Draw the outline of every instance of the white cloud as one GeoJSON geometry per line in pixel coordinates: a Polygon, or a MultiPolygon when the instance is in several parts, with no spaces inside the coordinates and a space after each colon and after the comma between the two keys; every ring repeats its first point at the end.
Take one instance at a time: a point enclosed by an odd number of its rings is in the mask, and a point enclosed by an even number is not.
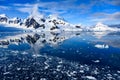
{"type": "Polygon", "coordinates": [[[7,10],[5,9],[10,9],[8,7],[4,6],[0,6],[0,9],[7,10]]]}
{"type": "MultiPolygon", "coordinates": [[[[48,12],[54,14],[62,14],[68,12],[68,10],[70,10],[73,11],[71,10],[75,11],[76,9],[76,13],[78,13],[82,12],[83,14],[83,10],[85,12],[90,11],[86,9],[90,9],[96,2],[94,1],[90,2],[90,5],[89,3],[87,4],[79,3],[81,4],[76,5],[76,1],[78,0],[62,0],[60,1],[56,2],[58,1],[54,2],[55,1],[48,2],[44,2],[38,1],[38,3],[37,3],[39,8],[44,8],[39,11],[48,12]]],[[[31,8],[36,4],[30,4],[26,3],[28,4],[15,4],[13,5],[19,8],[17,10],[24,12],[25,12],[27,11],[23,11],[29,8],[31,8]]]]}
{"type": "Polygon", "coordinates": [[[18,8],[17,10],[21,12],[28,13],[30,14],[32,12],[29,12],[33,10],[30,8],[18,8]]]}
{"type": "Polygon", "coordinates": [[[94,18],[90,21],[100,22],[99,21],[101,22],[110,21],[116,21],[120,20],[120,12],[116,12],[111,14],[105,13],[96,13],[91,17],[94,18]]]}
{"type": "Polygon", "coordinates": [[[116,6],[120,6],[120,0],[104,0],[104,2],[105,2],[112,5],[116,6]]]}

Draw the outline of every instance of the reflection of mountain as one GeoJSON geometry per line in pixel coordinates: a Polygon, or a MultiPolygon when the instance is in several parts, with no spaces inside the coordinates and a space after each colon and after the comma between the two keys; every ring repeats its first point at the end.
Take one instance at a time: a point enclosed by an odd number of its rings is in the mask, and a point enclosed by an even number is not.
{"type": "Polygon", "coordinates": [[[11,44],[20,45],[18,44],[26,43],[30,45],[32,45],[30,46],[36,48],[34,49],[40,48],[46,44],[48,44],[52,46],[53,46],[57,45],[65,40],[73,37],[74,36],[79,35],[77,34],[72,32],[60,33],[62,34],[59,33],[47,32],[45,33],[27,33],[14,36],[10,36],[6,37],[5,38],[0,40],[0,46],[6,48],[11,44]]]}
{"type": "Polygon", "coordinates": [[[93,32],[92,35],[99,39],[105,36],[109,33],[111,32],[93,32]]]}
{"type": "Polygon", "coordinates": [[[94,35],[93,36],[97,37],[97,39],[93,41],[98,42],[102,42],[111,46],[114,47],[120,48],[120,33],[116,32],[110,33],[111,32],[107,33],[107,32],[103,34],[103,32],[94,32],[94,35]]]}
{"type": "Polygon", "coordinates": [[[79,35],[81,35],[81,39],[82,37],[81,41],[83,39],[87,36],[89,36],[90,38],[91,35],[95,38],[91,39],[92,38],[88,39],[88,41],[93,42],[95,42],[95,44],[98,44],[98,42],[105,44],[109,46],[120,48],[120,34],[118,33],[110,33],[96,32],[92,33],[92,32],[87,34],[83,33],[71,32],[58,33],[48,32],[45,33],[43,32],[39,33],[29,33],[19,34],[15,36],[7,36],[1,39],[0,40],[0,47],[6,48],[10,45],[12,44],[17,45],[19,45],[25,43],[29,44],[32,48],[34,48],[35,51],[37,51],[41,48],[44,47],[45,44],[47,44],[51,46],[56,46],[63,42],[63,41],[79,35]],[[82,35],[83,34],[85,35],[82,35]]]}

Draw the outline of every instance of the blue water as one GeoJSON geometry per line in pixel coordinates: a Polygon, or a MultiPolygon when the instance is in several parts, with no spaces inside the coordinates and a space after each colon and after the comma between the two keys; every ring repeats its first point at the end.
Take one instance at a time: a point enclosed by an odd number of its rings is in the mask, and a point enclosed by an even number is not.
{"type": "Polygon", "coordinates": [[[16,80],[20,79],[25,80],[30,80],[34,78],[34,80],[42,79],[51,80],[76,80],[74,79],[81,80],[88,80],[90,79],[85,76],[91,76],[98,80],[104,79],[107,80],[109,79],[114,80],[119,80],[120,78],[120,62],[119,64],[120,58],[120,33],[118,32],[69,32],[55,33],[51,32],[31,33],[23,33],[9,32],[9,34],[6,32],[3,33],[0,33],[0,77],[1,79],[12,80],[16,80]]]}
{"type": "Polygon", "coordinates": [[[17,32],[23,30],[21,29],[20,29],[12,27],[5,27],[1,25],[0,26],[0,32],[17,32]]]}

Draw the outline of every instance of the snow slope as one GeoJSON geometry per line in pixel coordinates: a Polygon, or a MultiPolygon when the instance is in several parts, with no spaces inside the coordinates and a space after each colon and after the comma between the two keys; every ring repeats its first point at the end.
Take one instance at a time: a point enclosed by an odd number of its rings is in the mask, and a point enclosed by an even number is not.
{"type": "Polygon", "coordinates": [[[91,31],[99,31],[97,32],[101,31],[99,32],[104,31],[118,31],[120,29],[116,28],[112,28],[108,26],[103,24],[100,22],[98,22],[95,27],[91,28],[91,31]]]}

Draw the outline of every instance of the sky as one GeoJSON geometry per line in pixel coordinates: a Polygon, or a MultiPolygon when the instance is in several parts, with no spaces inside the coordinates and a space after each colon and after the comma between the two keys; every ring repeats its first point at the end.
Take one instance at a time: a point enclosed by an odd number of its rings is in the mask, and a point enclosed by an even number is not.
{"type": "Polygon", "coordinates": [[[102,23],[110,25],[111,24],[120,24],[120,0],[0,0],[0,14],[5,14],[10,17],[16,17],[16,16],[21,18],[25,18],[29,16],[34,10],[37,10],[41,13],[39,14],[44,14],[46,16],[51,15],[49,14],[56,15],[57,15],[63,18],[67,21],[73,24],[82,24],[87,26],[91,25],[95,25],[98,22],[102,22],[102,23]]]}

